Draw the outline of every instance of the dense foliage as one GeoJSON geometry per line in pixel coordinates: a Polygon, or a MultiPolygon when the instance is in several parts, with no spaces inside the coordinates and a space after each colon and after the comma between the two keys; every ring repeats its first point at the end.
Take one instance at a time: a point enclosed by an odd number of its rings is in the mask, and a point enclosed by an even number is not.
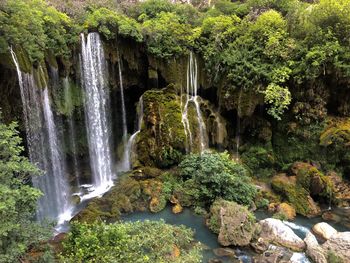
{"type": "Polygon", "coordinates": [[[67,239],[64,243],[64,251],[61,257],[63,262],[155,262],[185,262],[194,263],[201,262],[200,249],[198,244],[193,243],[193,232],[183,226],[174,226],[164,223],[164,221],[146,221],[142,222],[138,221],[133,223],[117,223],[113,224],[97,223],[90,224],[80,223],[73,223],[72,227],[67,239]]]}
{"type": "Polygon", "coordinates": [[[326,93],[315,90],[319,83],[327,83],[329,76],[334,76],[338,86],[347,85],[350,74],[348,37],[350,29],[349,0],[334,1],[324,0],[314,3],[298,0],[256,0],[238,1],[220,0],[212,1],[209,7],[197,9],[187,4],[174,4],[167,0],[149,0],[134,4],[124,3],[117,5],[112,0],[84,1],[71,0],[62,3],[40,0],[8,0],[0,5],[0,53],[6,53],[9,46],[26,51],[31,62],[40,61],[48,54],[69,59],[73,47],[78,41],[78,32],[98,31],[108,40],[117,39],[117,35],[144,43],[149,54],[161,59],[169,59],[189,54],[190,49],[196,51],[204,58],[206,70],[212,83],[217,87],[224,106],[229,110],[235,108],[238,93],[249,92],[256,97],[263,96],[268,105],[267,112],[274,118],[280,120],[292,102],[291,89],[302,89],[306,92],[316,92],[315,98],[305,99],[303,91],[294,98],[293,111],[299,121],[307,123],[324,118],[326,93]],[[59,11],[47,3],[57,6],[59,11]],[[317,106],[318,110],[311,110],[317,106]]]}
{"type": "Polygon", "coordinates": [[[37,200],[41,194],[39,190],[35,189],[27,184],[32,175],[38,174],[38,169],[31,164],[27,158],[21,156],[22,151],[21,140],[16,129],[17,125],[14,123],[7,125],[0,123],[0,216],[1,220],[0,229],[0,262],[18,262],[30,246],[36,245],[45,238],[48,238],[49,234],[46,228],[33,223],[33,219],[36,209],[37,200]]]}
{"type": "Polygon", "coordinates": [[[184,185],[189,184],[191,188],[196,189],[197,193],[196,199],[200,200],[206,204],[210,204],[216,200],[214,199],[221,198],[230,201],[234,201],[240,204],[247,205],[249,206],[253,201],[256,194],[256,188],[251,183],[247,171],[242,165],[231,160],[229,155],[226,153],[203,153],[202,155],[198,154],[193,154],[186,156],[179,166],[181,170],[181,174],[185,181],[184,185]]]}

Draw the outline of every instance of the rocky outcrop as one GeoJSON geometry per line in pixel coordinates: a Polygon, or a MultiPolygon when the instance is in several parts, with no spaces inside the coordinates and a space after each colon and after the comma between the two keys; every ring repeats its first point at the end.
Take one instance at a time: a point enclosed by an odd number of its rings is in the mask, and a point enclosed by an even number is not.
{"type": "Polygon", "coordinates": [[[337,233],[337,230],[333,228],[333,227],[328,224],[324,222],[322,222],[313,226],[312,231],[318,236],[325,240],[327,240],[337,233]]]}
{"type": "Polygon", "coordinates": [[[297,182],[297,178],[294,176],[288,176],[285,174],[281,174],[274,176],[271,183],[273,190],[282,195],[285,200],[294,207],[297,213],[306,216],[310,217],[318,215],[321,211],[318,205],[314,201],[307,190],[300,186],[297,182]]]}
{"type": "Polygon", "coordinates": [[[338,232],[330,237],[322,246],[322,247],[327,253],[331,252],[338,257],[342,259],[343,259],[344,262],[348,262],[350,258],[350,232],[338,232]]]}
{"type": "Polygon", "coordinates": [[[325,252],[321,246],[319,245],[317,240],[315,236],[310,232],[308,232],[304,241],[306,244],[306,253],[314,262],[321,263],[327,263],[327,259],[325,255],[325,252]]]}
{"type": "Polygon", "coordinates": [[[255,217],[249,212],[247,208],[237,204],[238,203],[223,200],[219,200],[214,202],[210,209],[210,216],[208,220],[207,219],[207,224],[212,231],[218,234],[218,241],[221,245],[226,246],[234,245],[235,246],[245,246],[249,244],[253,237],[255,230],[255,217]]]}
{"type": "Polygon", "coordinates": [[[302,251],[305,249],[305,245],[304,241],[297,236],[293,231],[293,230],[286,225],[280,220],[272,218],[268,218],[260,221],[259,223],[261,230],[260,237],[269,242],[281,246],[291,249],[295,251],[302,251]]]}

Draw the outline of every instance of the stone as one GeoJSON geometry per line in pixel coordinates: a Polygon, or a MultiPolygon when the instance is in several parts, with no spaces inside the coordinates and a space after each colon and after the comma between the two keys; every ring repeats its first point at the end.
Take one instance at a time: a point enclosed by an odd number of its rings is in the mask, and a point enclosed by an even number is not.
{"type": "Polygon", "coordinates": [[[341,220],[341,217],[340,216],[336,214],[331,211],[326,211],[328,212],[324,212],[322,215],[322,218],[327,221],[338,222],[342,221],[341,220]]]}
{"type": "Polygon", "coordinates": [[[305,245],[304,241],[297,236],[293,231],[293,230],[286,225],[280,220],[272,218],[268,218],[263,220],[259,221],[259,226],[260,224],[261,230],[260,237],[267,241],[290,249],[296,251],[302,251],[305,249],[305,245]]]}
{"type": "Polygon", "coordinates": [[[255,252],[261,254],[267,250],[268,250],[269,246],[269,243],[264,240],[264,239],[260,237],[259,239],[254,242],[251,242],[250,246],[254,249],[255,252]]]}
{"type": "Polygon", "coordinates": [[[263,254],[258,256],[254,258],[254,262],[257,263],[278,263],[276,262],[283,263],[289,263],[291,258],[293,254],[290,250],[287,249],[282,247],[270,246],[268,250],[263,253],[263,254]]]}
{"type": "Polygon", "coordinates": [[[277,212],[282,214],[285,215],[288,220],[294,220],[296,216],[296,212],[294,207],[286,203],[281,203],[281,204],[277,206],[277,212]]]}
{"type": "Polygon", "coordinates": [[[337,230],[333,228],[333,227],[328,224],[324,222],[320,222],[322,223],[317,223],[317,224],[313,226],[312,231],[318,236],[325,240],[327,240],[333,236],[333,235],[337,233],[337,230]]]}
{"type": "Polygon", "coordinates": [[[209,219],[207,220],[207,224],[212,231],[218,234],[218,242],[223,246],[228,246],[232,245],[237,246],[245,246],[249,244],[254,234],[256,228],[255,225],[255,218],[253,214],[249,212],[247,208],[243,206],[236,204],[238,203],[222,200],[218,200],[213,203],[210,209],[209,219]]]}
{"type": "Polygon", "coordinates": [[[337,256],[343,259],[345,263],[346,262],[349,262],[350,256],[350,232],[338,232],[330,237],[321,247],[326,250],[331,251],[337,256]]]}
{"type": "Polygon", "coordinates": [[[236,254],[234,250],[229,248],[217,248],[213,250],[214,254],[219,257],[236,257],[236,254]]]}
{"type": "Polygon", "coordinates": [[[314,262],[321,263],[327,263],[326,253],[325,252],[323,248],[319,245],[317,240],[315,236],[310,232],[308,232],[304,240],[304,241],[306,244],[306,253],[314,262]]]}
{"type": "Polygon", "coordinates": [[[183,211],[183,207],[179,204],[175,204],[172,208],[172,212],[175,214],[178,214],[182,212],[183,211]]]}

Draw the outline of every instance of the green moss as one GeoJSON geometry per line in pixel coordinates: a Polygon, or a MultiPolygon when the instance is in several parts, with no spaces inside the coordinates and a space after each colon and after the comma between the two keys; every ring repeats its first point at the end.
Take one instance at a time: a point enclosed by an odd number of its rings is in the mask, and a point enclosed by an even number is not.
{"type": "Polygon", "coordinates": [[[306,216],[308,215],[310,211],[308,198],[309,194],[308,193],[304,188],[300,187],[299,187],[295,184],[291,182],[285,177],[279,177],[281,176],[273,178],[273,179],[271,183],[273,190],[274,190],[279,193],[295,208],[297,213],[306,216]]]}
{"type": "Polygon", "coordinates": [[[143,94],[144,112],[144,123],[138,138],[137,145],[138,159],[146,166],[157,166],[163,168],[169,167],[178,163],[181,159],[183,153],[185,153],[185,144],[186,138],[182,121],[180,98],[175,94],[174,86],[170,86],[162,90],[150,90],[143,94]]]}
{"type": "Polygon", "coordinates": [[[276,162],[274,154],[271,148],[269,149],[264,147],[258,146],[251,146],[253,147],[249,147],[247,151],[246,151],[241,155],[241,159],[243,163],[247,165],[253,175],[260,178],[267,178],[273,176],[276,172],[274,168],[276,162]]]}

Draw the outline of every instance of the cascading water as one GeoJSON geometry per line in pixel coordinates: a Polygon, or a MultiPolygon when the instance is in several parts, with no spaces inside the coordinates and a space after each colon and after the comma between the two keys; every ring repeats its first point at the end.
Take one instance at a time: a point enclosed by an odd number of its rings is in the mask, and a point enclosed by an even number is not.
{"type": "MultiPolygon", "coordinates": [[[[125,152],[127,154],[130,161],[129,162],[130,167],[131,165],[131,161],[133,158],[132,153],[133,155],[133,150],[137,136],[140,132],[142,127],[143,115],[144,115],[143,102],[143,97],[141,96],[139,100],[138,107],[138,130],[133,134],[132,134],[127,143],[125,152]]],[[[131,167],[128,168],[131,169],[131,167]]]]}
{"type": "Polygon", "coordinates": [[[74,121],[74,113],[73,108],[72,93],[71,88],[68,77],[67,77],[63,79],[63,85],[64,91],[63,89],[64,97],[65,105],[64,105],[67,111],[69,111],[68,122],[69,142],[71,149],[73,165],[73,169],[76,180],[77,186],[80,187],[81,183],[80,176],[80,172],[79,165],[77,157],[77,145],[76,140],[77,138],[76,133],[76,129],[74,121]]]}
{"type": "Polygon", "coordinates": [[[124,152],[122,158],[122,159],[118,167],[120,171],[125,171],[129,170],[131,165],[130,162],[130,150],[128,147],[128,142],[127,135],[128,137],[127,125],[126,112],[124,94],[123,80],[122,71],[121,60],[121,56],[118,54],[119,55],[118,62],[119,83],[120,83],[121,104],[122,116],[122,126],[123,136],[122,140],[124,148],[124,152]]]}
{"type": "MultiPolygon", "coordinates": [[[[71,218],[71,207],[69,203],[69,186],[68,181],[66,177],[66,170],[65,161],[62,153],[61,144],[58,139],[56,126],[55,125],[54,119],[50,104],[49,96],[47,87],[43,92],[43,105],[44,117],[48,136],[49,150],[52,169],[52,173],[51,175],[53,184],[48,187],[54,187],[53,191],[55,191],[58,214],[58,222],[59,224],[71,218]]],[[[46,194],[51,197],[52,193],[50,192],[46,194]]]]}
{"type": "Polygon", "coordinates": [[[203,120],[201,111],[200,106],[200,98],[197,93],[198,93],[198,68],[197,59],[191,51],[189,58],[188,66],[187,71],[186,99],[182,113],[182,122],[184,126],[185,133],[187,142],[186,143],[186,148],[189,153],[193,148],[193,137],[189,120],[188,116],[189,106],[190,102],[194,104],[197,117],[198,126],[199,130],[199,134],[200,152],[204,152],[208,147],[208,137],[205,124],[203,120]]]}
{"type": "Polygon", "coordinates": [[[94,195],[100,195],[107,191],[113,184],[112,180],[114,176],[112,167],[110,126],[109,115],[109,93],[106,81],[106,74],[107,70],[103,47],[100,37],[98,33],[89,33],[85,42],[84,34],[81,35],[82,47],[82,58],[83,84],[85,92],[85,108],[86,124],[91,168],[94,187],[95,188],[94,195]]]}
{"type": "Polygon", "coordinates": [[[71,207],[69,201],[70,192],[65,170],[65,162],[62,153],[61,144],[58,139],[54,118],[51,108],[47,84],[43,90],[37,87],[33,75],[21,72],[16,55],[12,49],[10,49],[11,54],[16,67],[18,76],[24,116],[29,157],[32,163],[36,164],[44,173],[43,175],[32,179],[34,186],[38,188],[43,192],[43,196],[39,200],[37,215],[38,220],[43,220],[44,218],[57,219],[59,224],[70,218],[71,212],[71,207]]]}

